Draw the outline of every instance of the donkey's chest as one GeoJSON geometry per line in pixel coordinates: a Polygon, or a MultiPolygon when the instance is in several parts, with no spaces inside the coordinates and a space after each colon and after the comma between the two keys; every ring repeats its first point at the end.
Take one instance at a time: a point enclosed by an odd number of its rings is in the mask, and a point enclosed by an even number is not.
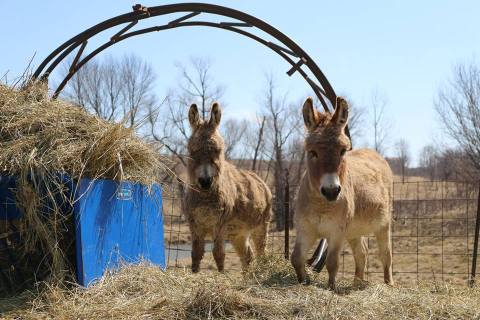
{"type": "Polygon", "coordinates": [[[349,210],[349,205],[345,200],[341,200],[334,204],[329,204],[325,202],[317,202],[313,201],[303,210],[301,215],[298,215],[297,220],[303,220],[301,223],[314,228],[312,229],[319,236],[324,237],[328,237],[333,234],[345,233],[351,221],[351,210],[349,210]]]}
{"type": "Polygon", "coordinates": [[[218,206],[198,206],[190,210],[192,211],[194,220],[198,222],[198,223],[203,222],[207,222],[212,223],[212,221],[216,221],[222,217],[223,216],[224,216],[225,211],[222,207],[218,206]]]}
{"type": "Polygon", "coordinates": [[[197,224],[211,224],[216,222],[221,216],[221,211],[215,208],[207,207],[198,207],[192,210],[193,214],[193,218],[197,224]]]}
{"type": "Polygon", "coordinates": [[[321,215],[317,215],[312,219],[311,223],[316,226],[317,234],[323,237],[327,237],[333,234],[343,233],[347,230],[348,224],[348,220],[346,216],[343,212],[338,212],[334,215],[328,214],[321,215]]]}
{"type": "Polygon", "coordinates": [[[193,220],[195,227],[208,237],[213,237],[217,231],[217,228],[222,224],[225,238],[230,239],[236,236],[240,232],[244,232],[242,231],[249,226],[243,221],[231,216],[226,216],[224,212],[210,208],[198,208],[194,211],[193,220]]]}

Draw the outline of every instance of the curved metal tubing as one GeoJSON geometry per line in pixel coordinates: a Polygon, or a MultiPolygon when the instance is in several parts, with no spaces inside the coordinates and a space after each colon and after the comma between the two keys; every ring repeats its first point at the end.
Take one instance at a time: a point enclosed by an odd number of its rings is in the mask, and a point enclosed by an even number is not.
{"type": "MultiPolygon", "coordinates": [[[[319,98],[325,110],[328,111],[328,106],[322,96],[326,96],[326,92],[312,81],[306,73],[291,58],[275,45],[255,35],[245,31],[225,24],[199,21],[193,21],[189,22],[178,23],[173,26],[169,25],[156,26],[138,30],[118,36],[114,41],[112,39],[97,48],[77,63],[75,63],[73,67],[64,79],[59,85],[54,93],[54,97],[57,97],[67,83],[82,66],[98,54],[113,45],[131,37],[143,34],[176,28],[190,26],[203,26],[223,29],[240,34],[253,39],[271,49],[283,58],[292,66],[291,70],[298,71],[302,76],[308,82],[312,89],[319,98]]],[[[56,63],[57,65],[63,58],[56,63]]]]}
{"type": "Polygon", "coordinates": [[[334,108],[335,104],[336,94],[328,81],[320,69],[309,55],[292,40],[274,27],[259,19],[243,12],[222,6],[202,3],[182,3],[145,8],[139,5],[134,6],[134,11],[104,21],[88,29],[65,42],[52,52],[39,66],[33,75],[32,79],[48,79],[49,74],[74,50],[80,46],[84,48],[88,39],[110,28],[127,23],[129,24],[107,42],[73,65],[70,72],[58,88],[54,95],[58,95],[70,78],[89,60],[94,56],[112,45],[129,37],[150,32],[189,26],[206,26],[220,28],[241,34],[257,41],[267,46],[285,59],[293,68],[287,73],[291,76],[297,70],[312,88],[324,107],[325,111],[330,111],[323,97],[325,96],[334,108]],[[148,28],[123,34],[140,20],[146,19],[150,17],[160,16],[180,12],[189,13],[163,26],[148,28]],[[201,13],[215,14],[235,19],[242,22],[222,22],[218,23],[197,21],[192,22],[184,21],[201,13]],[[236,27],[256,27],[282,43],[285,47],[280,46],[236,27]],[[311,71],[320,85],[310,78],[300,67],[304,64],[311,71]],[[295,62],[289,56],[300,58],[299,62],[295,62]]]}

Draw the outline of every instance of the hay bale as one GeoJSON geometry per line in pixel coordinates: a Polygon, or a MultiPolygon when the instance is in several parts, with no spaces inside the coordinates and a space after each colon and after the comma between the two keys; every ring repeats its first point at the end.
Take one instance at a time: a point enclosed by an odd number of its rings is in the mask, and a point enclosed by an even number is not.
{"type": "Polygon", "coordinates": [[[84,177],[135,181],[148,185],[159,181],[160,177],[166,172],[165,159],[162,159],[154,148],[135,135],[133,128],[127,128],[121,123],[112,123],[89,114],[82,108],[61,100],[50,100],[41,87],[34,86],[21,92],[5,86],[0,86],[0,170],[11,175],[20,175],[28,169],[50,172],[64,172],[77,179],[84,177]]]}
{"type": "Polygon", "coordinates": [[[43,85],[31,85],[21,91],[0,84],[0,175],[18,176],[17,203],[24,213],[20,230],[24,242],[21,249],[24,257],[40,252],[42,256],[48,257],[50,273],[54,279],[64,279],[64,274],[69,268],[66,263],[72,243],[73,218],[70,213],[64,213],[64,204],[72,204],[68,191],[59,175],[67,174],[75,182],[83,178],[100,179],[126,180],[149,185],[160,182],[169,172],[166,158],[162,158],[156,149],[135,135],[134,128],[126,128],[123,123],[114,123],[103,120],[86,112],[83,108],[61,100],[51,100],[43,85]]]}

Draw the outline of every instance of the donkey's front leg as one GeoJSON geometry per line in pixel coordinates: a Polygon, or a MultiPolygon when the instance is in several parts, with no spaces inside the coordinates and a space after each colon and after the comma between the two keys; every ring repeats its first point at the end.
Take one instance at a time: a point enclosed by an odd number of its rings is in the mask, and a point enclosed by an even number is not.
{"type": "Polygon", "coordinates": [[[200,267],[200,263],[203,257],[204,253],[205,240],[203,235],[199,235],[195,233],[192,233],[192,250],[191,254],[192,262],[192,272],[194,273],[198,272],[200,267]]]}
{"type": "Polygon", "coordinates": [[[214,260],[215,260],[217,267],[218,271],[223,272],[224,270],[225,251],[224,248],[224,234],[223,230],[219,230],[214,238],[213,251],[214,260]]]}
{"type": "Polygon", "coordinates": [[[305,263],[307,258],[307,254],[313,245],[317,237],[313,231],[306,228],[299,223],[297,223],[297,234],[294,249],[291,256],[291,262],[295,270],[297,277],[299,283],[305,284],[309,284],[309,280],[305,268],[305,263]]]}
{"type": "Polygon", "coordinates": [[[335,281],[339,266],[340,251],[341,251],[344,240],[344,238],[340,237],[331,237],[327,239],[328,244],[328,248],[326,260],[326,265],[329,276],[328,285],[330,290],[335,290],[335,281]]]}

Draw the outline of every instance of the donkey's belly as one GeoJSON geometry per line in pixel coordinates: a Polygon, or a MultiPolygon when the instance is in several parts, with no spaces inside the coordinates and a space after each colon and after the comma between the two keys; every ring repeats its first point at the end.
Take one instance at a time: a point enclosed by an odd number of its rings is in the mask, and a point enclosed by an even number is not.
{"type": "Polygon", "coordinates": [[[347,238],[357,238],[361,236],[366,236],[371,235],[376,232],[380,229],[383,228],[389,224],[389,218],[383,215],[379,215],[375,216],[372,216],[368,218],[360,217],[355,217],[350,223],[347,228],[347,238]]]}
{"type": "Polygon", "coordinates": [[[371,235],[380,229],[388,225],[389,221],[388,217],[380,215],[367,219],[358,217],[355,217],[347,224],[343,218],[336,216],[328,216],[314,217],[317,219],[309,221],[312,225],[316,225],[317,236],[326,238],[331,237],[335,237],[343,234],[347,239],[358,238],[358,237],[371,235]]]}
{"type": "Polygon", "coordinates": [[[345,224],[343,223],[337,219],[330,217],[319,217],[316,220],[314,225],[316,225],[317,237],[326,238],[340,234],[344,233],[345,228],[344,227],[345,224]]]}
{"type": "MultiPolygon", "coordinates": [[[[196,228],[210,238],[214,236],[219,225],[222,212],[218,210],[216,210],[209,208],[197,208],[193,217],[194,223],[196,228]]],[[[225,223],[224,229],[224,233],[225,239],[231,239],[241,233],[244,233],[247,228],[248,230],[248,225],[244,222],[238,219],[233,218],[229,217],[225,223]]]]}

